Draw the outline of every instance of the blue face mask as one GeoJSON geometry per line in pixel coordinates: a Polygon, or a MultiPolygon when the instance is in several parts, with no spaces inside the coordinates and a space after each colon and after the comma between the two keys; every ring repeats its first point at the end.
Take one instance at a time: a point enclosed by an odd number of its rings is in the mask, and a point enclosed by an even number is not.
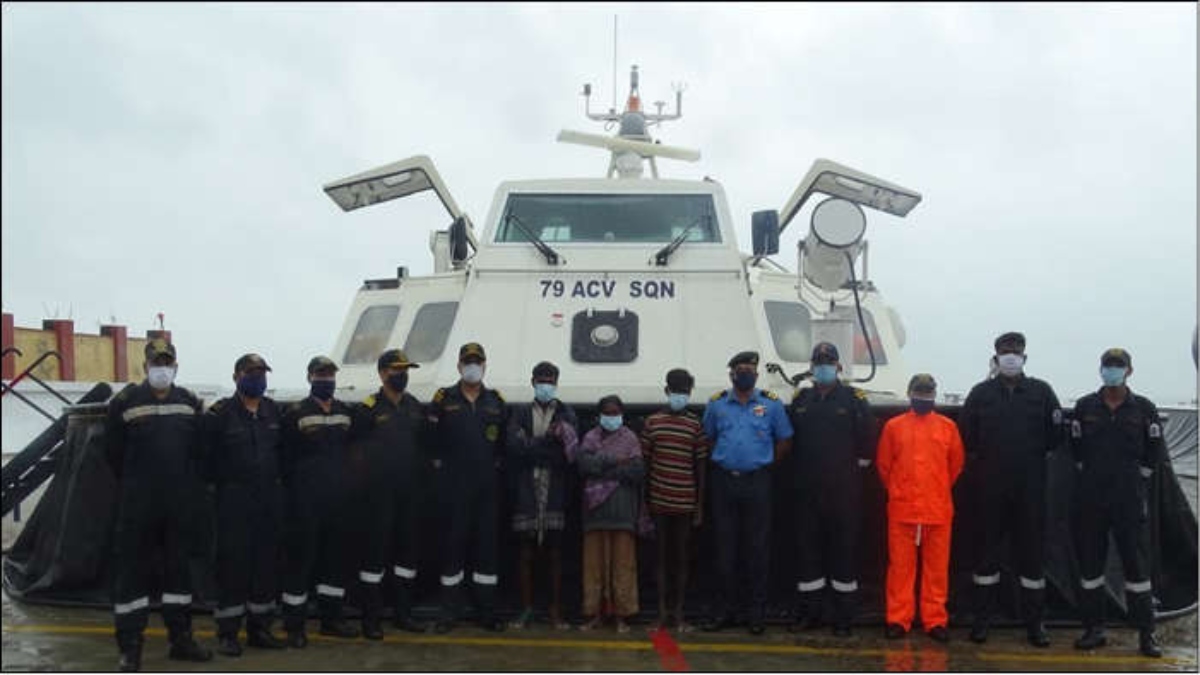
{"type": "Polygon", "coordinates": [[[333,398],[336,385],[336,380],[313,380],[311,383],[310,392],[313,397],[322,401],[327,401],[333,398]]]}
{"type": "Polygon", "coordinates": [[[611,432],[615,431],[622,426],[623,419],[622,415],[601,415],[599,418],[599,425],[605,430],[611,432]]]}
{"type": "Polygon", "coordinates": [[[933,411],[935,406],[935,401],[931,399],[910,398],[910,402],[913,412],[919,415],[924,415],[933,411]]]}
{"type": "Polygon", "coordinates": [[[408,375],[407,371],[389,374],[387,378],[387,383],[390,388],[397,392],[403,392],[407,386],[408,380],[408,375]]]}
{"type": "Polygon", "coordinates": [[[247,373],[237,381],[237,390],[243,397],[250,398],[258,398],[262,397],[267,387],[266,372],[259,372],[257,373],[247,373]]]}
{"type": "Polygon", "coordinates": [[[1121,386],[1124,382],[1126,374],[1126,370],[1124,367],[1110,366],[1100,368],[1100,374],[1104,385],[1110,387],[1121,386]]]}
{"type": "Polygon", "coordinates": [[[733,382],[736,389],[740,391],[745,392],[752,390],[756,384],[757,374],[752,372],[736,372],[733,378],[733,382]]]}
{"type": "Polygon", "coordinates": [[[837,378],[837,366],[834,364],[821,364],[812,367],[813,378],[817,384],[826,385],[833,384],[837,378]]]}
{"type": "Polygon", "coordinates": [[[544,404],[553,400],[556,396],[556,385],[549,383],[538,382],[534,384],[534,394],[537,401],[544,404]]]}
{"type": "Polygon", "coordinates": [[[689,395],[685,393],[678,393],[670,392],[668,395],[668,401],[670,409],[677,412],[682,410],[686,407],[689,400],[689,395]]]}

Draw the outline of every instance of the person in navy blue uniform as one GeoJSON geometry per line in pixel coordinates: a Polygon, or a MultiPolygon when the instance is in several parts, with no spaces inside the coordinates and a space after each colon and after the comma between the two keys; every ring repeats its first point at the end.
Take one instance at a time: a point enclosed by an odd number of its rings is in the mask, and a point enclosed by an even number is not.
{"type": "Polygon", "coordinates": [[[823,625],[823,597],[828,587],[832,589],[834,610],[834,634],[843,637],[850,635],[858,582],[858,564],[856,552],[862,516],[861,499],[864,470],[869,467],[876,451],[876,424],[864,391],[841,382],[837,374],[842,370],[836,346],[826,341],[815,345],[810,358],[814,386],[798,391],[787,410],[795,432],[790,476],[796,497],[798,564],[796,622],[790,630],[810,630],[823,625]]]}
{"type": "Polygon", "coordinates": [[[783,405],[776,394],[756,388],[759,357],[755,351],[737,353],[728,363],[732,387],[714,394],[706,406],[703,418],[704,431],[713,444],[711,480],[712,519],[717,548],[716,570],[719,587],[713,616],[702,627],[708,631],[719,631],[734,624],[734,609],[739,593],[736,562],[742,557],[751,583],[749,615],[750,634],[759,635],[765,631],[765,608],[769,566],[769,548],[771,503],[771,465],[790,451],[793,429],[783,405]]]}
{"type": "Polygon", "coordinates": [[[273,399],[265,395],[269,366],[262,356],[250,352],[238,358],[234,365],[235,394],[211,405],[204,416],[207,475],[216,488],[217,522],[217,568],[218,601],[214,616],[217,624],[218,652],[228,656],[241,656],[242,648],[238,638],[243,618],[246,614],[247,644],[254,647],[277,649],[287,646],[269,630],[276,609],[279,537],[282,509],[279,463],[281,444],[281,410],[273,399]]]}
{"type": "Polygon", "coordinates": [[[438,389],[427,408],[427,416],[431,429],[431,444],[438,477],[439,513],[442,524],[442,614],[434,625],[434,632],[443,633],[452,630],[458,618],[461,586],[465,578],[466,563],[471,560],[477,617],[481,627],[491,631],[502,631],[506,626],[494,614],[495,593],[498,582],[498,540],[499,476],[503,465],[508,409],[500,392],[483,385],[487,357],[481,344],[472,341],[460,347],[458,369],[461,375],[458,384],[438,389]]]}
{"type": "Polygon", "coordinates": [[[1125,594],[1131,620],[1139,631],[1139,651],[1147,657],[1158,658],[1162,654],[1154,633],[1154,613],[1149,559],[1146,543],[1148,481],[1167,455],[1156,407],[1151,401],[1132,392],[1126,381],[1133,371],[1131,355],[1122,348],[1111,348],[1101,355],[1102,388],[1077,400],[1071,424],[1071,448],[1078,472],[1077,489],[1078,526],[1076,543],[1079,556],[1082,587],[1080,605],[1085,632],[1074,644],[1080,650],[1096,649],[1108,644],[1104,633],[1105,577],[1109,532],[1115,540],[1123,568],[1125,594]]]}
{"type": "Polygon", "coordinates": [[[201,401],[191,391],[173,384],[178,365],[175,346],[159,337],[148,342],[144,350],[147,379],[137,385],[130,384],[109,403],[105,430],[107,456],[119,483],[115,536],[114,624],[122,671],[139,671],[149,608],[149,586],[154,549],[162,544],[162,612],[170,644],[169,659],[207,662],[212,652],[199,646],[192,637],[190,609],[192,597],[188,558],[208,521],[203,511],[201,401]]]}
{"type": "Polygon", "coordinates": [[[354,639],[359,631],[344,621],[345,578],[349,570],[347,531],[350,520],[349,497],[346,489],[349,443],[352,432],[352,409],[334,396],[338,366],[326,356],[311,358],[307,368],[311,395],[287,408],[282,420],[283,446],[282,474],[287,497],[287,566],[282,596],[288,645],[300,649],[307,645],[306,622],[308,591],[316,574],[321,635],[354,639]]]}
{"type": "Polygon", "coordinates": [[[1021,606],[1029,644],[1043,649],[1051,643],[1042,619],[1046,583],[1044,569],[1047,457],[1062,444],[1062,414],[1056,394],[1048,383],[1024,374],[1026,337],[1018,332],[1006,332],[994,340],[997,375],[975,385],[968,395],[958,418],[969,469],[980,476],[979,505],[984,524],[982,557],[973,574],[976,599],[975,615],[969,638],[976,643],[986,642],[1001,577],[1001,552],[1006,535],[1009,539],[1021,590],[1021,606]]]}
{"type": "Polygon", "coordinates": [[[425,427],[425,410],[420,401],[407,392],[409,369],[421,367],[410,361],[402,349],[388,349],[379,358],[376,365],[382,387],[355,407],[355,428],[361,430],[362,461],[356,465],[355,484],[363,487],[360,503],[365,549],[358,577],[362,587],[362,626],[364,638],[375,640],[383,639],[380,616],[383,604],[382,585],[388,570],[394,574],[396,587],[394,620],[397,627],[412,632],[424,632],[425,627],[411,617],[412,598],[417,571],[422,484],[426,476],[422,466],[425,459],[421,441],[425,427]]]}

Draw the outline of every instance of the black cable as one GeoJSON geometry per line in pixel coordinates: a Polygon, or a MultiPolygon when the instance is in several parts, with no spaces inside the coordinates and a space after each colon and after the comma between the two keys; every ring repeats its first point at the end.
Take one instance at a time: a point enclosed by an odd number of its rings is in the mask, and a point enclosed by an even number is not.
{"type": "MultiPolygon", "coordinates": [[[[856,310],[864,340],[871,359],[871,369],[870,373],[867,377],[853,380],[853,382],[862,383],[870,381],[874,376],[876,372],[876,358],[874,354],[870,333],[868,333],[861,307],[858,291],[858,284],[855,275],[853,261],[851,257],[850,252],[847,250],[843,252],[846,258],[848,264],[851,277],[851,285],[855,301],[856,310]]],[[[853,352],[851,355],[851,361],[853,364],[853,352]]]]}

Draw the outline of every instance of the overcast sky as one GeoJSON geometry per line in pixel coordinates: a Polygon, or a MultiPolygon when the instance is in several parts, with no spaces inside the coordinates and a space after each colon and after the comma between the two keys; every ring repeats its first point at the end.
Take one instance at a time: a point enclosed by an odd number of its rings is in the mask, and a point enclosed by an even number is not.
{"type": "MultiPolygon", "coordinates": [[[[581,84],[593,83],[593,109],[609,107],[613,96],[613,15],[619,15],[617,95],[625,99],[630,63],[640,65],[643,101],[672,100],[671,82],[685,82],[684,118],[657,131],[662,142],[702,150],[699,163],[659,162],[671,178],[715,177],[725,186],[742,247],[748,251],[751,211],[781,207],[815,158],[829,158],[919,191],[925,200],[905,219],[869,212],[870,276],[907,324],[909,369],[936,373],[944,391],[964,392],[984,374],[996,334],[1019,329],[1028,336],[1028,374],[1045,378],[1065,400],[1098,388],[1098,356],[1107,346],[1125,346],[1135,358],[1131,386],[1165,404],[1195,398],[1197,380],[1190,347],[1197,320],[1197,5],[1103,4],[569,5],[354,5],[4,4],[2,27],[2,302],[20,326],[38,326],[43,318],[73,318],[80,333],[114,321],[141,336],[161,310],[179,345],[182,383],[228,384],[234,358],[244,351],[261,351],[274,367],[272,386],[301,387],[308,357],[331,350],[358,284],[406,265],[417,275],[431,271],[428,232],[447,223],[431,194],[345,215],[319,188],[328,181],[415,154],[430,154],[460,205],[480,226],[500,180],[602,174],[609,160],[601,152],[553,142],[560,128],[602,132],[582,116],[581,84]]],[[[794,269],[796,241],[807,227],[798,222],[783,235],[781,262],[794,269]]]]}

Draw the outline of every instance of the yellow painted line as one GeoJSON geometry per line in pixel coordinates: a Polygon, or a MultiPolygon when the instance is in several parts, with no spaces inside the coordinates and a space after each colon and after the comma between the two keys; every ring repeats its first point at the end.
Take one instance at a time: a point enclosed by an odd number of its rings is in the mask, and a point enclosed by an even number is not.
{"type": "MultiPolygon", "coordinates": [[[[386,635],[382,642],[391,644],[444,645],[491,647],[594,649],[636,651],[654,651],[650,641],[631,640],[548,639],[512,637],[427,636],[386,635]]],[[[915,659],[928,658],[935,646],[913,649],[909,647],[893,649],[818,647],[784,644],[722,643],[678,641],[682,653],[729,653],[896,658],[907,657],[915,659]]],[[[1065,663],[1104,665],[1149,665],[1194,666],[1195,660],[1173,657],[1152,659],[1131,655],[1111,655],[1102,653],[1046,654],[982,651],[963,652],[944,648],[944,657],[969,657],[985,661],[1065,663]]],[[[3,633],[113,636],[113,627],[92,625],[3,625],[3,633]]],[[[344,643],[361,645],[368,641],[360,640],[352,641],[309,633],[310,642],[344,643]]],[[[147,627],[146,635],[165,638],[166,629],[147,627]]],[[[196,636],[208,638],[214,635],[213,630],[196,630],[196,636]]]]}

